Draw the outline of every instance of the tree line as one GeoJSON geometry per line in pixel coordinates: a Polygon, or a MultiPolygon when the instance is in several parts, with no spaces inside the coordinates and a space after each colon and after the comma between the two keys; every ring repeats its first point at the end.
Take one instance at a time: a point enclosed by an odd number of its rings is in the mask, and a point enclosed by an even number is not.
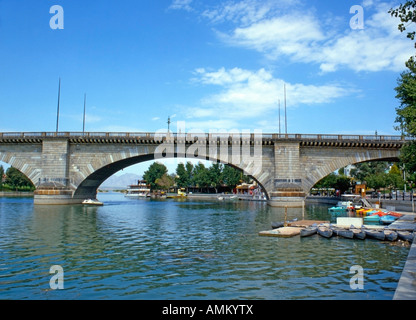
{"type": "Polygon", "coordinates": [[[5,191],[31,191],[35,190],[35,187],[31,181],[22,173],[18,170],[10,166],[5,172],[4,167],[0,165],[0,190],[5,191]]]}
{"type": "MultiPolygon", "coordinates": [[[[355,187],[356,183],[366,184],[367,188],[372,189],[377,192],[382,190],[385,192],[390,192],[396,189],[403,190],[406,183],[408,189],[413,188],[415,180],[404,179],[403,171],[398,167],[397,163],[393,163],[382,161],[375,161],[373,162],[367,162],[356,164],[350,171],[348,177],[345,173],[345,168],[340,169],[336,175],[336,173],[332,173],[319,181],[313,188],[333,188],[343,193],[355,187]]],[[[409,176],[410,179],[413,177],[409,176]]]]}
{"type": "Polygon", "coordinates": [[[227,187],[232,189],[242,182],[249,182],[250,178],[242,173],[243,172],[228,165],[224,165],[219,163],[213,163],[209,168],[200,162],[194,166],[189,160],[186,164],[179,163],[174,174],[169,174],[167,168],[164,164],[157,162],[152,163],[144,173],[143,178],[150,186],[152,190],[167,190],[174,186],[181,188],[199,188],[201,189],[214,188],[217,193],[220,187],[227,187]]]}

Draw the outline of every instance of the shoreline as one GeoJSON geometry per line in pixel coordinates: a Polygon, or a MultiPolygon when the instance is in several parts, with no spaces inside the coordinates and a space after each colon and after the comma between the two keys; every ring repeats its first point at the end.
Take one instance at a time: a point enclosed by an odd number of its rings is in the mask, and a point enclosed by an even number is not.
{"type": "Polygon", "coordinates": [[[34,192],[16,191],[0,191],[0,197],[34,197],[34,192]]]}
{"type": "MultiPolygon", "coordinates": [[[[268,201],[255,196],[247,195],[225,194],[220,193],[214,194],[194,193],[186,195],[188,199],[201,200],[207,200],[228,201],[232,200],[243,201],[247,201],[266,202],[268,201]]],[[[381,199],[380,204],[378,199],[367,199],[373,205],[379,204],[379,208],[409,214],[416,214],[416,203],[412,203],[412,201],[402,200],[395,200],[381,199]]],[[[342,199],[339,197],[317,196],[307,196],[305,199],[305,204],[323,204],[334,205],[342,199]]],[[[20,191],[0,191],[0,198],[5,197],[34,197],[34,192],[20,191]]],[[[108,190],[100,191],[97,193],[117,192],[121,191],[108,190]]]]}

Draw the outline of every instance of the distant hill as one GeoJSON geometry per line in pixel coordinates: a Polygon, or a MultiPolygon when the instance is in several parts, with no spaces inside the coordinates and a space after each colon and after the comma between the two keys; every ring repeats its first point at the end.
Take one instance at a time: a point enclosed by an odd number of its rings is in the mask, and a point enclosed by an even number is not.
{"type": "Polygon", "coordinates": [[[114,175],[109,178],[103,183],[100,185],[99,189],[107,189],[111,190],[118,189],[127,189],[128,186],[132,184],[136,184],[138,180],[142,178],[141,176],[131,173],[125,173],[125,174],[118,176],[114,175]]]}

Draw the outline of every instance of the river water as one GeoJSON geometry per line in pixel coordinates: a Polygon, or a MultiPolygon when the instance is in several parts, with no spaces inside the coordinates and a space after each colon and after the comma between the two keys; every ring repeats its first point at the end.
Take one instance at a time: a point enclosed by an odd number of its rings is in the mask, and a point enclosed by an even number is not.
{"type": "MultiPolygon", "coordinates": [[[[339,238],[326,239],[318,236],[285,238],[260,237],[257,232],[271,229],[271,221],[283,221],[284,209],[270,207],[260,202],[230,201],[226,202],[186,200],[131,200],[118,193],[101,193],[98,198],[106,204],[101,207],[88,207],[80,205],[62,206],[33,206],[33,198],[0,198],[0,299],[145,299],[149,300],[230,299],[392,299],[408,254],[409,249],[374,240],[351,240],[339,238]],[[363,288],[352,288],[349,283],[356,273],[350,273],[350,267],[359,265],[364,269],[363,288]],[[49,272],[53,265],[61,266],[63,273],[49,272]],[[63,284],[63,289],[52,289],[51,284],[63,284]]],[[[326,206],[308,205],[303,213],[301,209],[288,209],[289,218],[331,219],[326,206]]]]}

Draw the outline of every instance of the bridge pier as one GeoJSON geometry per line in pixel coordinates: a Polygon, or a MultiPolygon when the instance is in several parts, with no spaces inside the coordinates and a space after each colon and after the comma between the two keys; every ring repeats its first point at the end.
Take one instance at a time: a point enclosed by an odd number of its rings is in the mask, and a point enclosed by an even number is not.
{"type": "Polygon", "coordinates": [[[275,192],[271,192],[269,196],[268,205],[274,207],[293,207],[295,208],[304,206],[304,202],[306,198],[306,195],[304,191],[297,188],[281,188],[275,192]]]}
{"type": "Polygon", "coordinates": [[[70,151],[70,146],[68,138],[54,138],[52,139],[44,139],[42,143],[41,168],[41,172],[34,195],[34,205],[54,205],[75,204],[80,203],[85,199],[75,198],[73,197],[74,193],[70,185],[69,171],[70,151]]]}
{"type": "Polygon", "coordinates": [[[269,193],[269,198],[268,205],[276,207],[302,207],[306,196],[306,194],[302,186],[302,177],[303,175],[301,171],[302,166],[300,162],[300,141],[280,141],[274,144],[274,183],[272,189],[269,193]]]}
{"type": "Polygon", "coordinates": [[[76,198],[72,197],[73,191],[69,190],[60,190],[44,189],[39,190],[35,190],[34,195],[34,205],[60,205],[77,204],[81,204],[84,199],[76,198]]]}

